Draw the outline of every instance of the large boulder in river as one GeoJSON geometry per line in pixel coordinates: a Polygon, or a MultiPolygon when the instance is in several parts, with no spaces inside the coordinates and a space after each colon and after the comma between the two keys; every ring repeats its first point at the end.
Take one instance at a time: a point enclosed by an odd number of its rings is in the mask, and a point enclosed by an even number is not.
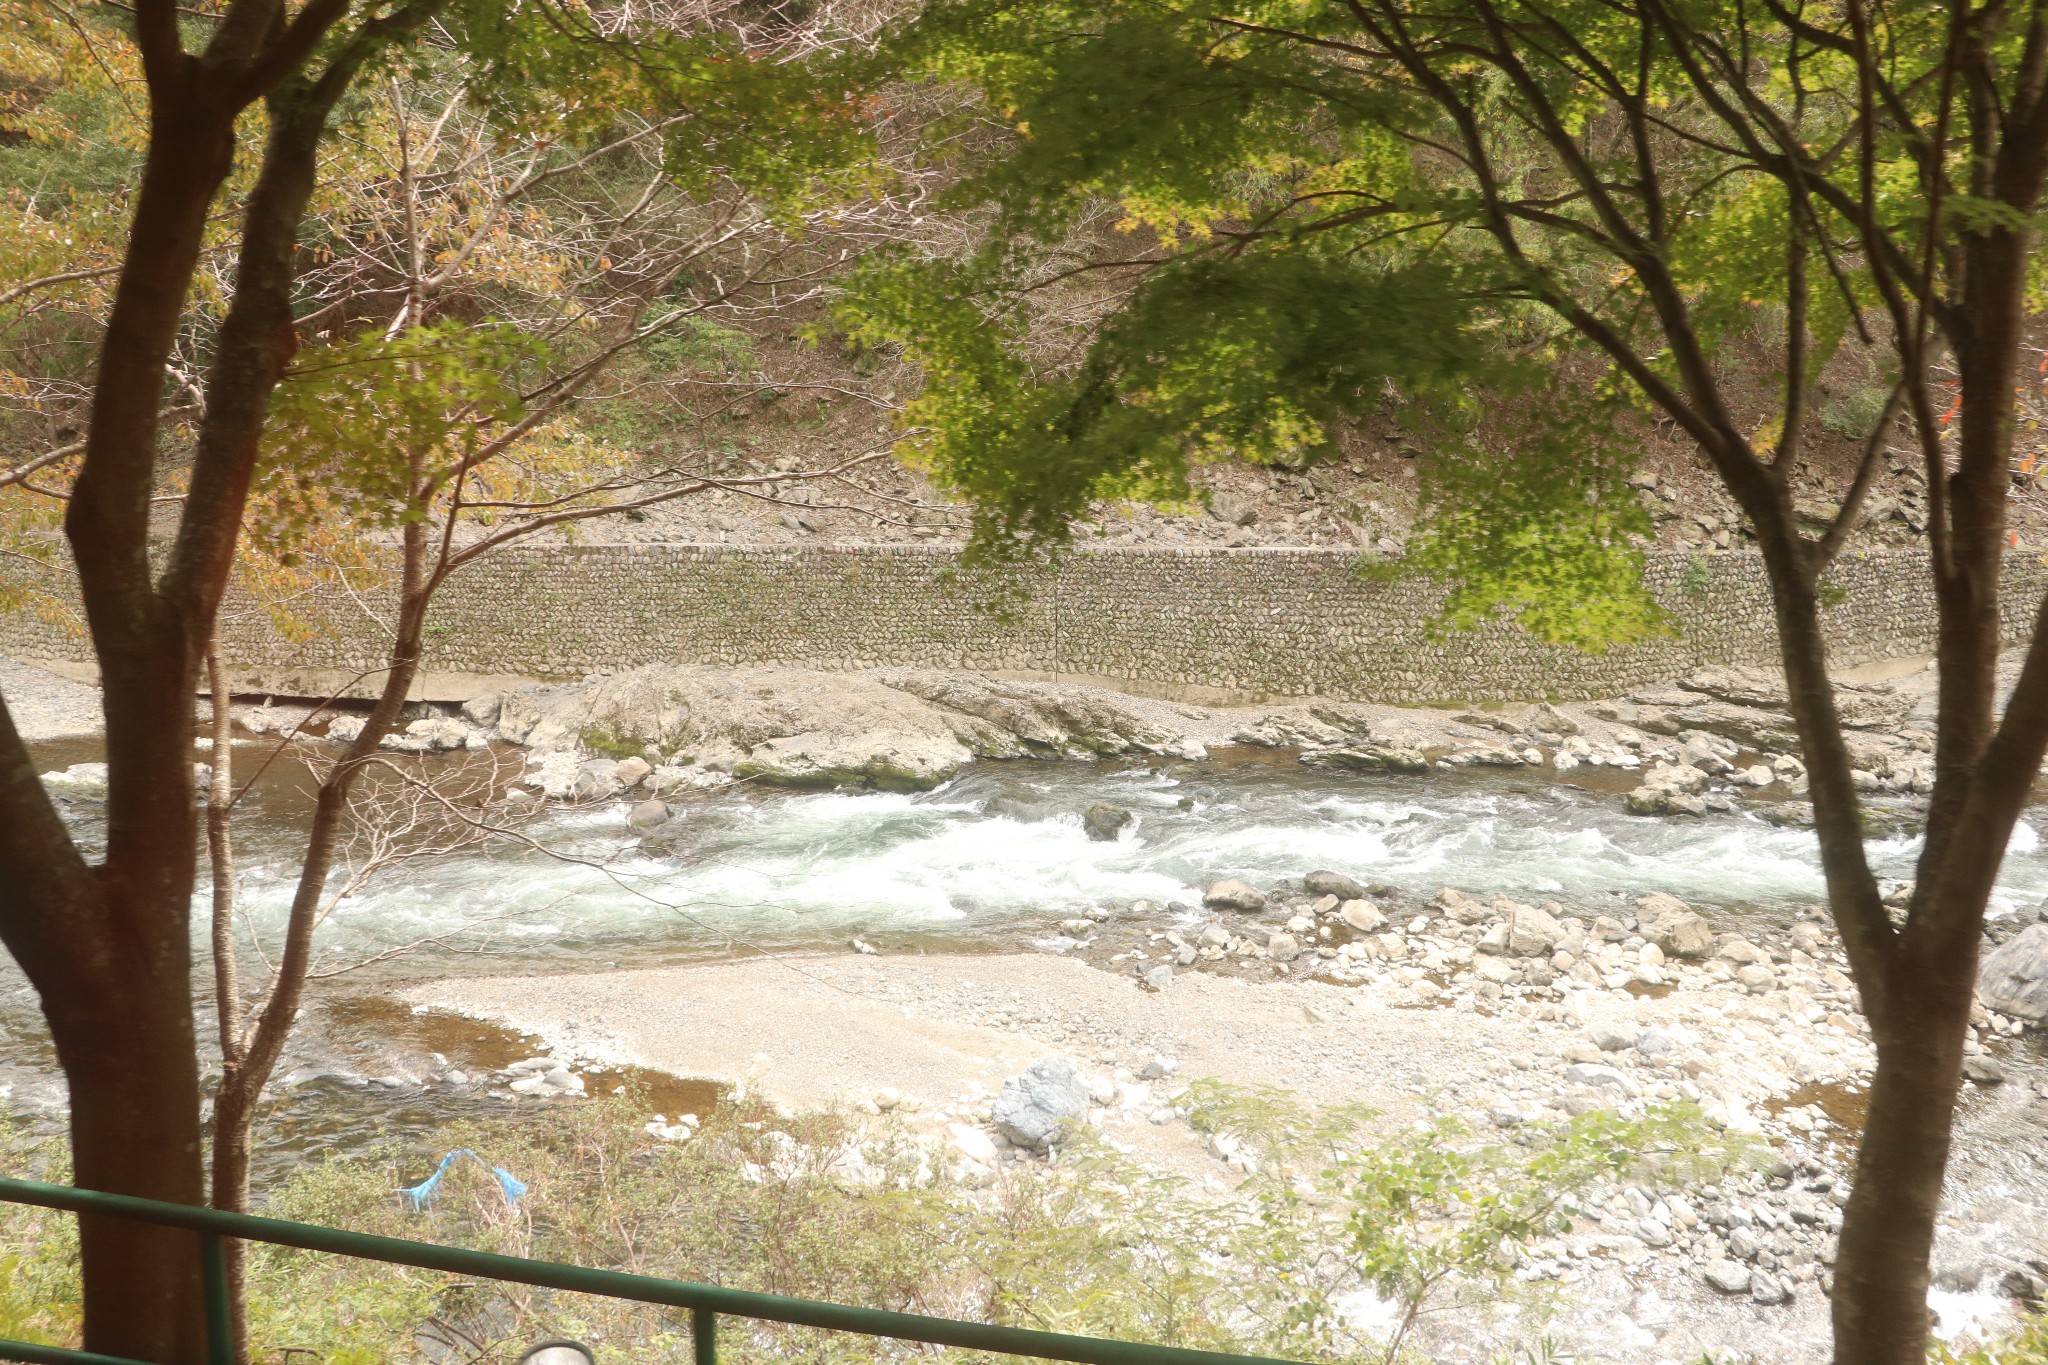
{"type": "Polygon", "coordinates": [[[1209,908],[1253,912],[1261,910],[1266,906],[1266,896],[1239,878],[1227,878],[1210,886],[1204,895],[1204,905],[1209,908]]]}
{"type": "Polygon", "coordinates": [[[926,789],[952,777],[972,756],[948,717],[921,699],[858,675],[775,668],[724,669],[679,665],[645,667],[561,687],[519,689],[499,695],[497,721],[500,736],[543,752],[572,749],[587,743],[616,751],[652,747],[686,764],[772,784],[815,787],[839,785],[926,789]]]}
{"type": "Polygon", "coordinates": [[[990,678],[982,674],[887,668],[870,675],[878,683],[923,700],[945,716],[962,742],[982,756],[1088,757],[1134,753],[1177,755],[1191,760],[1206,757],[1205,747],[1180,732],[1160,724],[1141,706],[1110,691],[1073,685],[990,678]]]}
{"type": "Polygon", "coordinates": [[[1642,784],[1625,797],[1627,808],[1634,813],[1651,815],[1704,814],[1706,804],[1697,794],[1707,785],[1708,774],[1688,764],[1673,765],[1659,763],[1647,774],[1642,784]]]}
{"type": "Polygon", "coordinates": [[[1096,803],[1088,808],[1083,817],[1083,827],[1089,838],[1094,841],[1114,842],[1125,827],[1131,824],[1134,818],[1130,811],[1107,803],[1096,803]]]}
{"type": "Polygon", "coordinates": [[[572,799],[583,802],[605,800],[617,795],[623,788],[617,776],[618,762],[610,759],[595,759],[581,765],[575,776],[569,793],[572,799]]]}
{"type": "Polygon", "coordinates": [[[1978,992],[1986,1008],[2030,1022],[2048,1022],[2048,924],[2035,923],[2009,941],[1986,954],[1979,967],[1978,992]]]}
{"type": "Polygon", "coordinates": [[[908,670],[843,673],[784,667],[721,668],[677,664],[648,666],[558,687],[529,686],[475,700],[465,713],[495,720],[500,738],[546,753],[583,747],[612,753],[652,750],[670,766],[796,786],[844,785],[912,789],[938,786],[973,757],[1088,756],[1138,752],[1203,757],[1201,744],[1152,720],[1143,705],[1097,689],[908,670]]]}
{"type": "Polygon", "coordinates": [[[1314,871],[1304,877],[1304,888],[1309,895],[1315,897],[1334,896],[1341,902],[1360,900],[1367,896],[1366,888],[1348,876],[1330,871],[1314,871]]]}
{"type": "Polygon", "coordinates": [[[832,730],[779,737],[760,742],[731,764],[732,775],[779,786],[827,788],[834,787],[869,787],[893,791],[927,790],[950,778],[971,755],[949,738],[883,733],[850,734],[832,730]]]}
{"type": "Polygon", "coordinates": [[[991,1109],[995,1126],[1011,1143],[1033,1150],[1043,1150],[1069,1128],[1086,1117],[1090,1093],[1073,1066],[1062,1058],[1053,1057],[1040,1060],[1021,1074],[1006,1080],[991,1109]]]}

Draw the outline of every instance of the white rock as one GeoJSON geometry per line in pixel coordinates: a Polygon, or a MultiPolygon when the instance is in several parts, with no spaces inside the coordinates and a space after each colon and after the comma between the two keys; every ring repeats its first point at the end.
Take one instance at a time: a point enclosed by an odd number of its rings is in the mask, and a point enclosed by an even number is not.
{"type": "Polygon", "coordinates": [[[1748,1292],[1751,1286],[1751,1273],[1748,1267],[1730,1259],[1721,1259],[1708,1266],[1703,1277],[1710,1286],[1721,1293],[1735,1295],[1748,1292]]]}
{"type": "Polygon", "coordinates": [[[385,736],[384,747],[404,748],[422,747],[434,750],[447,750],[465,747],[470,734],[468,727],[461,722],[445,716],[427,716],[415,720],[406,726],[403,736],[416,742],[415,745],[394,744],[395,736],[385,736]]]}
{"type": "Polygon", "coordinates": [[[1763,1305],[1778,1305],[1788,1302],[1791,1297],[1790,1290],[1776,1276],[1762,1270],[1752,1272],[1748,1288],[1752,1300],[1763,1305]]]}
{"type": "Polygon", "coordinates": [[[1361,899],[1343,901],[1338,910],[1339,917],[1345,925],[1360,933],[1377,933],[1387,925],[1386,916],[1370,902],[1361,899]]]}
{"type": "Polygon", "coordinates": [[[1250,912],[1263,909],[1266,903],[1266,896],[1239,878],[1227,878],[1210,886],[1204,894],[1204,905],[1211,908],[1250,912]]]}
{"type": "Polygon", "coordinates": [[[955,1122],[948,1125],[950,1143],[954,1150],[969,1160],[987,1165],[995,1163],[999,1158],[998,1150],[989,1135],[979,1128],[963,1123],[955,1122]]]}
{"type": "Polygon", "coordinates": [[[1776,977],[1771,967],[1763,963],[1751,963],[1738,969],[1736,975],[1738,982],[1752,994],[1762,994],[1771,990],[1776,983],[1776,977]]]}
{"type": "Polygon", "coordinates": [[[1985,955],[1979,969],[1978,991],[1986,1007],[2012,1017],[2037,1023],[2048,1021],[2048,924],[2036,923],[1985,955]]]}
{"type": "Polygon", "coordinates": [[[40,780],[47,786],[98,794],[105,791],[108,778],[108,765],[100,762],[74,764],[63,770],[43,773],[40,780]]]}
{"type": "Polygon", "coordinates": [[[1021,1074],[1006,1081],[992,1108],[996,1129],[1016,1145],[1042,1151],[1068,1126],[1086,1118],[1090,1095],[1072,1065],[1059,1057],[1041,1059],[1021,1074]]]}
{"type": "MultiPolygon", "coordinates": [[[[1495,918],[1496,911],[1490,906],[1452,888],[1445,887],[1440,889],[1432,903],[1453,919],[1462,924],[1480,923],[1495,918]]],[[[1410,932],[1419,932],[1428,925],[1425,919],[1410,925],[1410,932]]]]}
{"type": "Polygon", "coordinates": [[[1768,962],[1768,955],[1755,945],[1740,937],[1732,937],[1713,954],[1718,959],[1738,964],[1748,964],[1768,962]]]}
{"type": "Polygon", "coordinates": [[[1626,1096],[1633,1090],[1625,1075],[1615,1067],[1592,1063],[1576,1063],[1566,1067],[1566,1079],[1575,1084],[1610,1087],[1619,1091],[1626,1096]]]}
{"type": "Polygon", "coordinates": [[[1565,934],[1558,920],[1545,909],[1516,904],[1509,915],[1506,948],[1511,955],[1523,957],[1548,957],[1565,934]]]}
{"type": "Polygon", "coordinates": [[[1632,1024],[1620,1021],[1602,1021],[1593,1025],[1588,1032],[1589,1039],[1603,1052],[1613,1052],[1625,1050],[1635,1046],[1640,1036],[1640,1031],[1632,1024]]]}

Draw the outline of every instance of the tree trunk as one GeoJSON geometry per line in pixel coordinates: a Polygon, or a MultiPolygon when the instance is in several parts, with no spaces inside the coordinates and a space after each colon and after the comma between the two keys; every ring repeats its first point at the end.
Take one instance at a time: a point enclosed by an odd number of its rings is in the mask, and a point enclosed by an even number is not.
{"type": "MultiPolygon", "coordinates": [[[[211,1188],[211,1203],[214,1208],[234,1212],[249,1211],[251,1149],[255,1099],[261,1089],[223,1083],[217,1094],[213,1118],[211,1188]]],[[[231,1358],[239,1365],[245,1365],[249,1358],[246,1295],[247,1244],[239,1239],[223,1239],[230,1299],[231,1358]]]]}
{"type": "MultiPolygon", "coordinates": [[[[233,784],[231,699],[217,637],[209,645],[205,659],[211,707],[211,781],[205,818],[212,882],[210,945],[214,975],[217,1030],[224,1076],[239,1065],[243,1051],[239,971],[233,941],[236,866],[232,841],[233,784]]],[[[217,1098],[213,1127],[211,1203],[217,1209],[246,1212],[248,1208],[251,1117],[225,1114],[217,1098]]],[[[232,1238],[222,1240],[229,1292],[233,1360],[239,1365],[247,1362],[246,1243],[232,1238]]],[[[232,1088],[224,1084],[219,1093],[224,1098],[232,1088]]]]}
{"type": "MultiPolygon", "coordinates": [[[[180,52],[152,71],[150,143],[124,265],[102,343],[84,461],[64,520],[100,670],[109,764],[106,861],[92,876],[97,895],[56,907],[23,899],[7,905],[7,941],[37,988],[68,1083],[74,1180],[85,1188],[193,1204],[205,1202],[189,934],[197,834],[190,767],[200,638],[157,598],[152,582],[148,537],[164,371],[216,192],[233,161],[235,105],[180,52]]],[[[84,1217],[79,1228],[86,1350],[165,1363],[204,1360],[204,1317],[196,1239],[190,1233],[84,1217]]]]}
{"type": "Polygon", "coordinates": [[[1850,1200],[1838,1244],[1832,1304],[1836,1365],[1924,1365],[1928,1341],[1929,1263],[1961,1079],[1962,1045],[1969,1001],[1941,1001],[1907,983],[1895,983],[1886,1019],[1874,1028],[1878,1057],[1850,1200]]]}
{"type": "MultiPolygon", "coordinates": [[[[199,662],[229,570],[266,404],[291,347],[291,256],[326,115],[364,59],[414,31],[436,8],[432,0],[381,17],[359,30],[315,82],[301,70],[350,0],[314,0],[291,14],[283,4],[235,0],[215,15],[203,55],[184,51],[178,7],[165,0],[137,0],[131,11],[149,97],[149,140],[120,277],[101,339],[85,453],[64,520],[100,674],[109,771],[104,865],[88,868],[36,776],[25,745],[0,704],[0,937],[36,988],[69,1088],[74,1180],[85,1188],[200,1205],[206,1190],[189,932],[198,834],[190,763],[199,662]],[[234,163],[237,117],[289,77],[291,87],[271,101],[272,135],[244,217],[235,296],[216,342],[188,495],[162,576],[151,559],[151,525],[159,479],[158,414],[171,344],[180,326],[217,191],[234,163]]],[[[86,1350],[172,1365],[207,1359],[200,1266],[193,1234],[89,1217],[79,1220],[86,1350]]]]}
{"type": "MultiPolygon", "coordinates": [[[[81,1187],[187,1204],[204,1203],[195,1039],[190,1003],[189,956],[183,945],[184,923],[174,922],[179,944],[161,943],[152,971],[137,963],[121,979],[116,1008],[109,999],[81,1001],[87,1009],[54,1012],[51,1029],[69,1085],[74,1182],[81,1187]]],[[[90,1352],[158,1362],[198,1362],[205,1359],[202,1289],[196,1239],[190,1232],[87,1217],[80,1219],[80,1255],[86,1318],[83,1346],[90,1352]]]]}

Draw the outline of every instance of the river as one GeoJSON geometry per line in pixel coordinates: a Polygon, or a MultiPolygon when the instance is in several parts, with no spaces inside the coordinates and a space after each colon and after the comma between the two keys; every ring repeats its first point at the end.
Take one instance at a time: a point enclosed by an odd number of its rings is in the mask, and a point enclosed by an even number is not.
{"type": "MultiPolygon", "coordinates": [[[[1264,886],[1326,868],[1426,897],[1442,884],[1603,913],[1649,891],[1669,891],[1721,922],[1788,917],[1823,897],[1812,834],[1747,813],[1675,820],[1627,814],[1619,796],[1635,779],[1609,769],[1474,771],[1418,777],[1359,775],[1306,767],[1289,754],[1237,747],[1200,761],[982,762],[938,790],[917,794],[779,791],[738,785],[677,801],[679,836],[663,856],[646,853],[625,827],[625,806],[548,810],[521,826],[526,839],[405,864],[338,905],[320,933],[324,961],[337,966],[411,944],[406,953],[320,983],[266,1121],[264,1177],[323,1152],[353,1151],[381,1138],[415,1136],[495,1101],[436,1081],[436,1052],[460,1065],[497,1066],[523,1053],[521,1041],[463,1021],[416,1018],[385,1002],[399,982],[460,973],[547,973],[765,951],[845,949],[855,938],[884,952],[1060,948],[1056,922],[1091,907],[1151,902],[1162,927],[1194,916],[1201,886],[1230,874],[1264,886]],[[1113,843],[1089,840],[1079,814],[1096,801],[1124,807],[1138,818],[1113,843]]],[[[244,899],[257,938],[274,942],[291,891],[290,872],[306,810],[305,774],[279,765],[254,790],[239,826],[244,899]]],[[[9,1108],[40,1127],[57,1123],[63,1096],[32,994],[11,965],[0,970],[0,1078],[9,1108]]],[[[2048,858],[2030,817],[2015,834],[1994,907],[1999,913],[2048,898],[2048,858]]],[[[1906,836],[1872,840],[1880,877],[1908,878],[1918,841],[1906,836]]],[[[37,746],[46,770],[98,758],[95,740],[37,746]]],[[[90,838],[97,802],[74,794],[68,811],[90,838]]],[[[266,746],[238,745],[238,765],[250,768],[266,746]]]]}

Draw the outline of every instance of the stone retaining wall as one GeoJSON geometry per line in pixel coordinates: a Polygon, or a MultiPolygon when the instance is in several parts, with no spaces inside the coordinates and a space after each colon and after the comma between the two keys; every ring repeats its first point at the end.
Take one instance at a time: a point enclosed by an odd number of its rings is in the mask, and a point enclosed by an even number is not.
{"type": "MultiPolygon", "coordinates": [[[[427,668],[436,674],[562,678],[656,662],[778,663],[838,670],[900,665],[1082,678],[1199,700],[1311,695],[1394,701],[1603,696],[1679,675],[1700,664],[1770,664],[1775,658],[1773,622],[1756,555],[1654,553],[1648,579],[1681,629],[1677,637],[1591,656],[1539,643],[1507,621],[1467,633],[1430,630],[1442,591],[1426,581],[1368,582],[1355,575],[1356,555],[1347,550],[1106,548],[1074,551],[998,615],[989,610],[990,589],[959,578],[949,549],[848,545],[796,548],[661,545],[513,549],[469,567],[444,587],[431,624],[427,668]]],[[[1922,555],[1903,550],[1844,558],[1833,574],[1827,620],[1834,664],[1843,667],[1933,652],[1933,612],[1922,555]]],[[[228,613],[228,648],[239,675],[261,690],[298,691],[284,679],[336,678],[381,666],[381,636],[363,605],[336,591],[312,605],[322,628],[308,641],[290,642],[244,603],[228,613]]],[[[89,659],[81,639],[28,614],[0,615],[0,651],[20,658],[89,659]]],[[[2039,557],[2014,555],[2008,572],[2007,633],[2023,638],[2048,579],[2039,557]]]]}

